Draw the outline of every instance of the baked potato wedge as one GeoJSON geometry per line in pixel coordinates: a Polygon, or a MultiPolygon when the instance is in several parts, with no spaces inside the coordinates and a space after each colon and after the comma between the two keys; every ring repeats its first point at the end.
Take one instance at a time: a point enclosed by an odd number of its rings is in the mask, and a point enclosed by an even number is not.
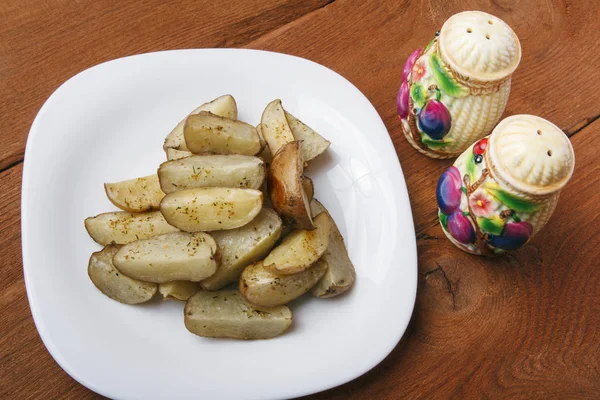
{"type": "Polygon", "coordinates": [[[197,282],[214,274],[218,267],[217,256],[217,244],[211,236],[202,232],[191,233],[183,232],[174,232],[130,243],[124,246],[115,254],[113,261],[118,270],[130,277],[148,282],[162,283],[177,280],[184,280],[197,282]]]}
{"type": "Polygon", "coordinates": [[[279,276],[268,271],[264,266],[262,261],[257,262],[246,267],[242,273],[239,282],[239,288],[240,292],[244,298],[253,304],[261,306],[274,306],[286,304],[307,292],[322,278],[328,268],[327,263],[320,259],[311,266],[305,270],[292,275],[279,276]]]}
{"type": "MultiPolygon", "coordinates": [[[[189,115],[197,114],[203,111],[211,112],[216,115],[232,119],[237,119],[237,106],[234,98],[230,95],[225,95],[217,98],[210,102],[203,104],[192,111],[189,115]]],[[[167,137],[163,146],[169,158],[169,148],[185,151],[188,150],[184,138],[184,129],[185,119],[178,123],[171,133],[167,137]]]]}
{"type": "Polygon", "coordinates": [[[193,156],[178,160],[168,161],[161,164],[158,170],[158,178],[163,192],[168,194],[183,189],[203,187],[237,187],[255,189],[259,189],[265,180],[266,171],[264,161],[257,157],[241,155],[203,155],[201,156],[193,156]]]}
{"type": "Polygon", "coordinates": [[[262,210],[263,200],[262,191],[251,189],[229,188],[210,188],[200,188],[186,189],[166,195],[161,202],[160,210],[167,222],[183,231],[191,232],[224,230],[238,228],[250,222],[262,210]]]}
{"type": "Polygon", "coordinates": [[[292,322],[292,315],[290,310],[287,306],[269,307],[259,307],[246,302],[238,290],[224,290],[216,292],[200,291],[193,295],[187,302],[184,309],[184,319],[186,328],[192,333],[204,337],[218,337],[240,339],[266,339],[276,337],[288,329],[292,322]]]}
{"type": "Polygon", "coordinates": [[[306,176],[302,176],[302,187],[306,196],[306,197],[309,202],[313,200],[314,194],[314,185],[312,179],[306,176]]]}
{"type": "Polygon", "coordinates": [[[178,280],[158,284],[158,292],[162,295],[163,299],[171,299],[183,301],[187,301],[191,296],[201,289],[201,288],[198,282],[194,282],[178,280]]]}
{"type": "Polygon", "coordinates": [[[154,211],[142,213],[131,213],[130,212],[110,212],[87,218],[84,223],[87,231],[94,241],[102,245],[107,245],[112,243],[119,244],[126,244],[138,240],[166,233],[178,231],[178,229],[168,223],[163,216],[160,211],[154,211]]]}
{"type": "Polygon", "coordinates": [[[261,138],[261,144],[263,147],[262,151],[258,154],[258,157],[262,158],[265,162],[268,168],[272,160],[272,155],[265,139],[262,133],[262,129],[261,124],[258,124],[256,128],[260,138],[261,138]]]}
{"type": "Polygon", "coordinates": [[[356,276],[355,269],[350,259],[345,246],[343,238],[337,226],[324,206],[315,199],[311,203],[311,210],[314,215],[324,213],[329,216],[331,227],[331,232],[329,238],[329,244],[326,251],[320,259],[328,263],[329,267],[322,279],[313,287],[312,294],[317,297],[328,298],[337,296],[348,290],[354,283],[356,276]]]}
{"type": "Polygon", "coordinates": [[[311,230],[293,230],[264,260],[264,267],[270,272],[277,275],[289,275],[298,273],[307,269],[319,259],[325,252],[329,244],[329,238],[331,231],[331,223],[329,217],[326,213],[320,213],[314,218],[315,229],[311,230]]]}
{"type": "Polygon", "coordinates": [[[112,299],[125,304],[139,304],[150,300],[156,292],[158,286],[154,283],[144,282],[129,277],[119,271],[113,264],[113,258],[120,248],[120,245],[108,245],[101,250],[92,254],[89,261],[88,268],[88,275],[95,286],[104,294],[112,299]]]}
{"type": "Polygon", "coordinates": [[[261,118],[261,132],[268,145],[271,154],[275,156],[279,150],[281,148],[286,144],[295,140],[285,115],[281,100],[277,99],[269,103],[266,107],[261,118]]]}
{"type": "Polygon", "coordinates": [[[202,111],[198,114],[190,115],[186,120],[184,126],[184,136],[187,147],[192,153],[241,154],[244,155],[256,155],[262,151],[260,139],[255,127],[243,122],[218,116],[209,112],[202,111]]]}
{"type": "Polygon", "coordinates": [[[304,162],[307,162],[313,159],[327,150],[331,143],[311,128],[285,110],[285,115],[294,138],[294,140],[303,140],[303,146],[302,150],[304,162]]]}
{"type": "Polygon", "coordinates": [[[167,148],[166,150],[167,160],[176,160],[188,157],[193,155],[194,154],[187,150],[179,150],[172,148],[167,148]]]}
{"type": "Polygon", "coordinates": [[[125,211],[132,212],[142,212],[157,209],[165,193],[161,190],[157,174],[114,183],[105,183],[104,186],[107,197],[115,206],[125,211]]]}
{"type": "Polygon", "coordinates": [[[220,258],[220,264],[215,274],[200,283],[205,290],[218,290],[231,283],[238,281],[243,269],[249,264],[265,257],[280,237],[282,229],[282,220],[273,209],[263,208],[259,214],[249,223],[239,228],[230,230],[210,232],[218,245],[220,258]]]}
{"type": "Polygon", "coordinates": [[[268,183],[270,198],[274,208],[292,224],[297,228],[304,229],[313,229],[314,227],[310,210],[310,204],[302,183],[302,177],[304,165],[301,153],[302,149],[302,141],[293,141],[284,145],[275,156],[272,161],[269,171],[268,183]]]}

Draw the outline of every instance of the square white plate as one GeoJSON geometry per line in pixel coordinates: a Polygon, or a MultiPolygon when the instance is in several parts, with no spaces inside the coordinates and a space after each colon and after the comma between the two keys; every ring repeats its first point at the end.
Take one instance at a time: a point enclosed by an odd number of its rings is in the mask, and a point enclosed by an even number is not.
{"type": "Polygon", "coordinates": [[[60,366],[80,383],[107,397],[125,399],[182,398],[265,399],[294,397],[321,391],[354,379],[378,364],[397,345],[410,319],[416,294],[417,272],[416,246],[411,210],[402,171],[386,128],[368,99],[346,79],[323,66],[301,58],[269,52],[232,49],[204,49],[160,52],[123,58],[95,66],[68,80],[47,100],[32,125],[26,148],[22,200],[22,231],[24,274],[32,313],[43,342],[60,366]],[[161,147],[166,134],[194,107],[228,92],[237,100],[240,120],[257,124],[267,102],[280,97],[285,107],[332,142],[329,152],[313,162],[306,174],[314,179],[316,196],[330,211],[345,238],[358,277],[354,288],[345,295],[329,300],[305,297],[290,304],[295,318],[291,329],[279,338],[261,341],[241,341],[200,338],[189,333],[183,325],[183,302],[156,301],[140,306],[125,306],[102,295],[86,276],[89,255],[100,248],[85,232],[83,218],[114,209],[104,194],[103,183],[152,174],[165,157],[161,147]]]}

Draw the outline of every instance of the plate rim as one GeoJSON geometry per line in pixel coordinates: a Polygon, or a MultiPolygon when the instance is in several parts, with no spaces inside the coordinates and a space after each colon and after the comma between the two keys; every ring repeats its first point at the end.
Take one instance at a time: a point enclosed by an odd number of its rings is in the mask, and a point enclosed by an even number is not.
{"type": "Polygon", "coordinates": [[[388,130],[377,110],[365,94],[355,85],[341,74],[332,69],[314,61],[298,56],[274,51],[240,48],[187,48],[185,49],[174,49],[135,54],[108,60],[85,69],[72,76],[57,87],[41,106],[34,119],[29,131],[26,143],[23,166],[21,192],[21,226],[23,274],[29,306],[36,329],[46,349],[58,365],[73,379],[83,386],[101,395],[111,398],[119,398],[118,393],[112,393],[110,388],[99,387],[95,384],[81,377],[65,358],[48,333],[46,325],[38,314],[40,300],[32,291],[31,276],[29,270],[30,236],[27,228],[30,224],[26,205],[29,201],[29,192],[31,161],[31,148],[39,131],[40,118],[49,106],[68,84],[82,75],[107,64],[118,62],[129,59],[168,53],[195,53],[199,52],[242,53],[266,53],[277,56],[293,58],[302,63],[309,63],[326,70],[336,75],[348,84],[371,108],[378,118],[387,133],[385,147],[390,147],[396,156],[394,164],[398,170],[401,181],[405,189],[401,195],[405,197],[411,224],[414,228],[409,236],[410,242],[404,242],[403,247],[412,254],[414,267],[410,269],[413,273],[414,279],[408,298],[411,302],[407,305],[411,312],[397,321],[396,339],[377,357],[374,363],[366,363],[354,373],[340,379],[330,380],[323,384],[298,391],[293,398],[314,394],[337,387],[354,380],[376,367],[395,349],[406,332],[413,314],[416,300],[418,281],[418,257],[413,214],[405,178],[398,155],[388,130]]]}

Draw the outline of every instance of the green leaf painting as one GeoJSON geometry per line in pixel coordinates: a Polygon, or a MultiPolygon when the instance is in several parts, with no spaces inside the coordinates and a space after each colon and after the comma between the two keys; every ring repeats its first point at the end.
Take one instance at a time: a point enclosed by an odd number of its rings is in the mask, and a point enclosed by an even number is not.
{"type": "Polygon", "coordinates": [[[439,149],[444,147],[450,144],[452,142],[450,141],[440,141],[434,140],[430,138],[425,134],[421,133],[421,140],[424,145],[431,149],[439,149]]]}
{"type": "Polygon", "coordinates": [[[413,83],[410,89],[410,95],[412,99],[414,104],[419,108],[423,107],[427,99],[427,89],[425,88],[421,85],[417,83],[413,83]]]}
{"type": "Polygon", "coordinates": [[[468,94],[468,90],[463,86],[456,82],[449,72],[443,66],[442,62],[437,54],[433,54],[430,59],[430,64],[436,80],[439,86],[443,92],[450,96],[457,97],[461,97],[468,94]]]}
{"type": "Polygon", "coordinates": [[[516,212],[525,213],[529,214],[537,211],[540,207],[540,205],[535,204],[527,200],[517,196],[505,191],[499,187],[496,183],[486,182],[484,188],[489,195],[495,198],[499,202],[504,204],[508,209],[512,209],[516,212]]]}
{"type": "Polygon", "coordinates": [[[480,228],[485,232],[495,235],[501,235],[504,227],[505,223],[504,219],[503,219],[498,216],[494,216],[490,218],[485,218],[481,217],[476,220],[480,228]]]}
{"type": "Polygon", "coordinates": [[[422,54],[427,53],[427,52],[436,41],[437,38],[435,38],[431,40],[426,47],[423,52],[424,53],[422,54]]]}
{"type": "Polygon", "coordinates": [[[439,212],[439,218],[442,225],[444,229],[444,230],[448,231],[448,224],[447,219],[448,221],[448,216],[445,214],[441,212],[439,212]]]}

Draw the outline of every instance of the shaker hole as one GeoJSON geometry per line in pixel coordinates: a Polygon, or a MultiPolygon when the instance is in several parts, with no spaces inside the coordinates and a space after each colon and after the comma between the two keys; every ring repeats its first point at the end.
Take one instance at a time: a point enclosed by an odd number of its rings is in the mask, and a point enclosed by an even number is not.
{"type": "Polygon", "coordinates": [[[493,23],[493,21],[492,20],[488,20],[488,24],[492,25],[493,23]]]}
{"type": "Polygon", "coordinates": [[[486,34],[485,38],[486,36],[486,40],[487,38],[488,40],[492,37],[488,34],[486,34]]]}
{"type": "Polygon", "coordinates": [[[467,28],[466,32],[467,30],[467,33],[472,33],[472,29],[471,28],[467,28]]]}
{"type": "Polygon", "coordinates": [[[537,130],[537,134],[540,135],[542,135],[542,131],[541,130],[537,130]]]}
{"type": "Polygon", "coordinates": [[[553,151],[549,150],[548,149],[547,154],[550,158],[552,156],[552,152],[553,151]]]}

